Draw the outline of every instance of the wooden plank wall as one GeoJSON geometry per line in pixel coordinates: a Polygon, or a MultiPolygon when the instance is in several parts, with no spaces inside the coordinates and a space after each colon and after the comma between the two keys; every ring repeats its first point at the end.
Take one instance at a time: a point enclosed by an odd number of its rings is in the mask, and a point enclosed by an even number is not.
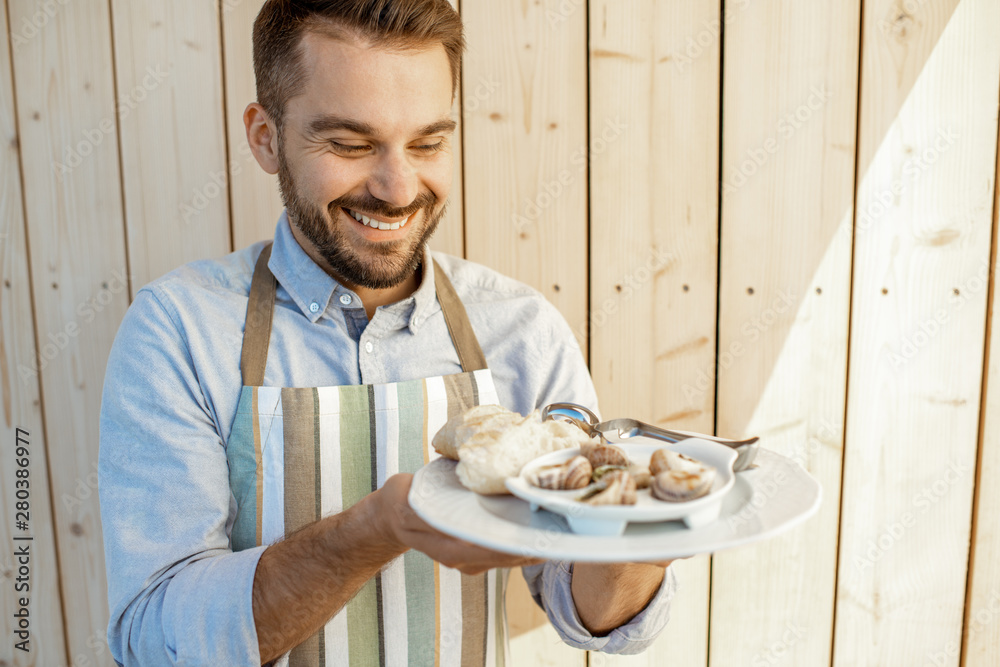
{"type": "MultiPolygon", "coordinates": [[[[1000,0],[731,0],[727,2],[574,0],[462,1],[469,49],[454,112],[461,125],[451,205],[433,246],[496,268],[536,287],[564,313],[589,361],[605,415],[628,415],[676,428],[762,437],[763,445],[797,459],[824,484],[820,514],[797,530],[767,543],[678,562],[680,589],[667,630],[648,653],[632,657],[589,655],[561,644],[515,574],[508,595],[514,665],[994,665],[1000,662],[1000,495],[988,481],[1000,468],[998,333],[993,325],[1000,76],[1000,0]]],[[[15,428],[30,432],[34,593],[30,601],[37,651],[29,656],[0,644],[0,665],[112,664],[104,639],[107,611],[96,485],[97,423],[105,361],[120,320],[137,288],[183,262],[224,254],[272,235],[281,204],[275,178],[260,171],[246,144],[241,114],[254,98],[250,30],[262,1],[4,0],[0,49],[0,397],[2,401],[0,564],[5,638],[12,635],[14,468],[15,428]]]]}

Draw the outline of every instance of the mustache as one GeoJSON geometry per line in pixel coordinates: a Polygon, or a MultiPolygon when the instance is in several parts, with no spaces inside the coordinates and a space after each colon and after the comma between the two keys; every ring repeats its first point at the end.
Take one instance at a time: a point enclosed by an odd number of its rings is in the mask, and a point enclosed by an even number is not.
{"type": "Polygon", "coordinates": [[[365,197],[361,198],[350,196],[341,197],[331,202],[328,207],[333,218],[336,209],[342,207],[389,218],[408,217],[419,210],[434,205],[437,201],[437,197],[429,191],[425,191],[418,194],[412,203],[405,207],[392,207],[382,200],[372,197],[365,197]]]}

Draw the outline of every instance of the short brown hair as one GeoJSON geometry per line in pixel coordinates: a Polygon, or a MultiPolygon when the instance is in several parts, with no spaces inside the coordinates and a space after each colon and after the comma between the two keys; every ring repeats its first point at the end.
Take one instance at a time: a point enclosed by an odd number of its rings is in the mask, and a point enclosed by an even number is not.
{"type": "Polygon", "coordinates": [[[337,39],[361,38],[382,46],[401,49],[421,48],[438,42],[444,47],[451,67],[453,96],[458,86],[462,53],[465,46],[461,18],[447,0],[267,0],[256,18],[253,29],[253,60],[258,101],[280,130],[287,101],[302,91],[305,74],[301,58],[301,41],[306,31],[314,31],[337,39]]]}

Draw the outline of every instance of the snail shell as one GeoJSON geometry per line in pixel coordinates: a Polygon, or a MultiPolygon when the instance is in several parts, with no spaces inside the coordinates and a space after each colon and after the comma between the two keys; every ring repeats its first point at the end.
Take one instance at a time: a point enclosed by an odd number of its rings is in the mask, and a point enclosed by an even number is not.
{"type": "Polygon", "coordinates": [[[655,475],[651,482],[651,493],[656,499],[672,502],[679,502],[691,500],[706,495],[711,488],[716,476],[716,468],[703,465],[700,469],[692,470],[667,470],[655,475]]]}
{"type": "Polygon", "coordinates": [[[624,470],[613,470],[603,475],[601,483],[604,489],[599,489],[596,494],[580,498],[591,505],[635,505],[637,500],[635,480],[624,470]]]}
{"type": "Polygon", "coordinates": [[[629,469],[629,474],[635,481],[638,489],[644,489],[649,487],[652,479],[651,471],[647,468],[636,464],[633,464],[629,469]]]}
{"type": "Polygon", "coordinates": [[[593,470],[591,463],[585,457],[578,455],[566,462],[563,466],[565,473],[562,489],[578,489],[586,487],[590,483],[593,470]]]}
{"type": "Polygon", "coordinates": [[[582,456],[577,456],[562,464],[539,467],[527,475],[527,479],[530,484],[543,489],[560,490],[579,489],[589,485],[592,472],[592,468],[588,460],[582,456]]]}
{"type": "Polygon", "coordinates": [[[697,460],[680,453],[667,449],[660,449],[653,453],[650,461],[649,470],[653,478],[664,471],[671,470],[697,471],[707,466],[697,460]]]}
{"type": "Polygon", "coordinates": [[[628,467],[630,463],[625,451],[621,448],[613,444],[589,443],[585,443],[581,448],[581,454],[587,458],[595,470],[603,466],[620,466],[624,468],[628,467]]]}
{"type": "Polygon", "coordinates": [[[562,464],[556,465],[541,466],[527,474],[527,481],[534,486],[544,489],[560,489],[564,475],[562,464]]]}

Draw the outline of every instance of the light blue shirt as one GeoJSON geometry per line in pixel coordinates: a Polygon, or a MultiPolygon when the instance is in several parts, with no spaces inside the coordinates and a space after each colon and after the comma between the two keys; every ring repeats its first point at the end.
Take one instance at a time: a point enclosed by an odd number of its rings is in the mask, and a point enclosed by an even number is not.
{"type": "MultiPolygon", "coordinates": [[[[247,302],[254,264],[265,242],[260,242],[216,260],[198,260],[178,268],[139,289],[121,324],[108,359],[100,419],[99,489],[110,603],[109,644],[116,661],[129,665],[260,665],[251,598],[255,568],[265,546],[232,552],[228,540],[236,505],[230,489],[225,446],[233,423],[242,384],[239,364],[247,302]]],[[[357,294],[337,283],[297,244],[284,212],[277,225],[269,267],[279,283],[264,386],[304,387],[387,383],[462,372],[436,297],[430,251],[426,249],[421,284],[409,298],[377,309],[370,322],[357,294]]],[[[434,252],[456,288],[486,356],[502,405],[524,414],[550,402],[571,401],[597,408],[594,387],[572,332],[558,311],[536,290],[475,263],[434,252]]],[[[565,642],[578,648],[630,654],[644,650],[665,626],[676,583],[671,567],[652,603],[632,621],[604,637],[593,637],[581,624],[570,593],[571,563],[552,561],[523,570],[531,592],[565,642]]]]}

